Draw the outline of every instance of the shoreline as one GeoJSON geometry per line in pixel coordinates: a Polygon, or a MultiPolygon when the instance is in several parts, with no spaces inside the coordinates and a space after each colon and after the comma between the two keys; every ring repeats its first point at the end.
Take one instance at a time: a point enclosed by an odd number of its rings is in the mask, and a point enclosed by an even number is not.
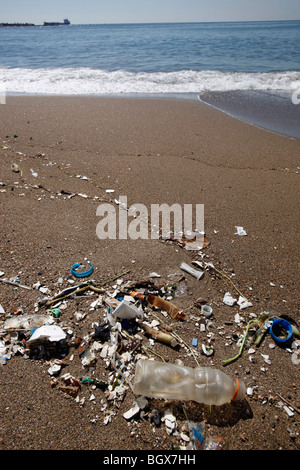
{"type": "MultiPolygon", "coordinates": [[[[157,311],[148,313],[150,322],[158,317],[190,346],[195,337],[199,344],[193,350],[201,365],[221,369],[223,360],[235,355],[238,350],[236,338],[242,335],[249,320],[268,310],[298,320],[299,265],[299,141],[252,126],[202,103],[190,100],[74,97],[8,97],[6,105],[0,106],[1,129],[0,133],[1,185],[0,199],[2,230],[0,270],[7,279],[18,277],[22,285],[33,286],[39,284],[54,294],[72,284],[71,265],[89,260],[94,264],[93,279],[100,282],[129,271],[124,280],[143,284],[153,271],[162,276],[153,281],[163,287],[173,279],[186,285],[186,294],[171,300],[186,313],[186,321],[176,322],[157,311]],[[200,256],[174,244],[150,239],[98,239],[96,231],[98,222],[97,209],[100,203],[112,203],[122,195],[127,195],[128,204],[205,204],[205,233],[210,243],[200,256]],[[245,310],[223,304],[224,294],[228,291],[235,295],[232,284],[207,272],[200,281],[181,271],[181,261],[191,265],[193,260],[211,262],[227,275],[253,305],[245,310]],[[206,322],[195,303],[201,297],[213,308],[213,316],[206,322]],[[213,346],[213,356],[202,354],[201,344],[213,346]],[[247,236],[236,235],[236,226],[243,226],[247,236]],[[19,165],[19,172],[13,172],[12,163],[19,165]]],[[[136,397],[128,387],[123,400],[110,401],[101,389],[82,386],[79,393],[79,402],[51,385],[47,362],[14,355],[1,368],[3,382],[0,404],[0,448],[4,450],[158,450],[162,453],[186,444],[179,439],[187,423],[181,402],[150,400],[144,414],[127,421],[123,416],[134,404],[136,397]],[[178,423],[178,435],[167,434],[164,422],[156,428],[150,417],[154,408],[162,416],[170,407],[178,423]]],[[[278,394],[298,406],[299,373],[288,351],[281,347],[269,348],[271,340],[268,334],[250,361],[248,350],[235,362],[226,366],[225,373],[246,383],[254,391],[243,402],[209,407],[187,403],[186,414],[197,422],[206,421],[208,435],[221,437],[227,450],[295,450],[300,443],[297,434],[297,415],[290,417],[278,404],[278,394]],[[261,355],[270,357],[268,365],[261,355]]],[[[103,322],[105,311],[103,307],[90,309],[96,296],[70,299],[57,321],[83,339],[91,333],[93,322],[103,322]]],[[[35,312],[36,303],[44,294],[35,287],[28,291],[1,282],[1,321],[10,316],[35,312]]],[[[77,350],[73,348],[65,359],[62,374],[106,380],[110,371],[98,354],[94,368],[83,368],[77,350]]],[[[172,364],[178,359],[188,366],[195,367],[194,357],[182,347],[176,350],[154,341],[153,352],[172,364]]],[[[140,333],[145,345],[150,341],[140,333]]],[[[127,365],[132,373],[134,363],[127,365]]]]}
{"type": "Polygon", "coordinates": [[[300,105],[292,104],[292,100],[290,97],[280,100],[280,97],[263,91],[240,91],[221,92],[206,92],[196,93],[192,92],[174,93],[134,93],[78,94],[61,95],[48,93],[6,93],[6,97],[14,97],[41,98],[45,97],[70,98],[89,98],[116,99],[120,98],[129,99],[142,99],[153,100],[151,99],[183,100],[199,102],[212,107],[240,121],[274,133],[296,139],[300,139],[300,105]]]}
{"type": "Polygon", "coordinates": [[[260,91],[259,90],[253,91],[249,91],[207,92],[203,93],[199,100],[218,109],[231,116],[258,127],[293,138],[300,139],[300,106],[292,103],[292,96],[287,96],[283,97],[275,93],[260,91]]]}

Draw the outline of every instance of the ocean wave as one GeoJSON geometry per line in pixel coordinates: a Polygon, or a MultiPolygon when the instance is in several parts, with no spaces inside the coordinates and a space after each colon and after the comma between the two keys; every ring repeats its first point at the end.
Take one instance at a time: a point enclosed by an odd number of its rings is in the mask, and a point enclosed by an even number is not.
{"type": "Polygon", "coordinates": [[[51,69],[43,68],[39,69],[19,68],[0,68],[0,90],[9,93],[65,95],[107,95],[129,93],[147,94],[160,93],[201,93],[207,91],[260,90],[265,91],[281,91],[292,92],[300,88],[300,72],[296,71],[284,72],[251,73],[230,73],[214,71],[202,71],[184,70],[175,72],[137,73],[120,70],[111,72],[89,68],[55,68],[51,69]]]}

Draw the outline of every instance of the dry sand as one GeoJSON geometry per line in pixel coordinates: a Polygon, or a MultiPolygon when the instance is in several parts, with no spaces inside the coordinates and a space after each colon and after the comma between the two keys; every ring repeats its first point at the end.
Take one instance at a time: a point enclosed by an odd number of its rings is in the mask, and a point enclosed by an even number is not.
{"type": "MultiPolygon", "coordinates": [[[[101,240],[96,236],[97,208],[100,203],[127,195],[128,205],[141,203],[150,208],[151,204],[205,204],[205,231],[210,243],[204,251],[206,259],[232,278],[238,288],[253,303],[252,307],[241,311],[222,302],[225,291],[237,295],[232,285],[224,278],[216,278],[207,272],[200,282],[186,274],[187,296],[173,299],[187,314],[184,322],[168,322],[190,346],[193,338],[199,338],[197,350],[200,365],[220,368],[230,376],[241,378],[254,393],[241,402],[212,408],[189,403],[186,410],[191,420],[206,420],[209,434],[221,437],[227,450],[293,450],[299,448],[299,366],[292,364],[291,353],[282,347],[268,348],[273,338],[268,334],[250,360],[246,349],[239,359],[224,368],[221,361],[237,354],[238,346],[232,339],[243,332],[251,313],[259,314],[270,310],[298,321],[299,265],[299,165],[300,141],[273,133],[239,121],[202,103],[181,100],[138,98],[8,97],[6,105],[0,105],[1,135],[1,258],[0,269],[6,278],[19,277],[21,283],[31,286],[38,281],[50,288],[53,294],[61,290],[57,280],[62,276],[66,287],[72,264],[87,259],[93,261],[95,281],[103,281],[130,269],[124,278],[139,281],[148,279],[153,270],[163,276],[155,282],[168,282],[168,275],[179,271],[182,260],[190,264],[193,256],[181,247],[156,240],[101,240]],[[212,326],[214,355],[210,357],[201,354],[201,344],[208,341],[207,332],[201,333],[199,327],[199,309],[192,307],[198,297],[204,297],[213,308],[212,326]],[[281,400],[294,406],[293,417],[278,405],[281,400]],[[237,225],[245,228],[247,236],[235,235],[237,225]],[[18,164],[21,171],[15,174],[11,169],[12,162],[18,164]],[[242,324],[234,323],[237,312],[242,318],[242,324]],[[71,198],[61,191],[78,194],[71,198]],[[267,364],[262,355],[268,355],[271,363],[267,364]]],[[[132,407],[135,397],[129,388],[123,401],[108,404],[108,410],[112,411],[111,422],[104,424],[100,401],[105,399],[103,391],[85,388],[80,392],[87,397],[84,407],[51,385],[46,362],[14,356],[1,368],[0,433],[2,450],[40,449],[109,450],[171,450],[184,445],[179,435],[187,424],[181,403],[150,400],[145,416],[126,422],[122,414],[132,407]],[[146,414],[155,407],[162,413],[170,407],[177,419],[179,436],[167,435],[164,424],[157,429],[146,414]],[[95,393],[95,400],[89,401],[90,393],[95,393]]],[[[22,308],[24,313],[34,313],[34,306],[41,293],[1,284],[0,303],[5,311],[0,320],[22,308]]],[[[74,327],[78,336],[84,336],[103,311],[89,312],[90,300],[71,301],[59,320],[74,327]],[[76,322],[73,317],[74,310],[88,313],[83,321],[76,322]]],[[[180,358],[185,365],[196,366],[193,356],[157,343],[153,349],[171,363],[180,358]]],[[[65,370],[77,376],[86,374],[73,350],[76,359],[68,362],[65,370]]],[[[102,365],[98,360],[94,376],[102,365]]]]}

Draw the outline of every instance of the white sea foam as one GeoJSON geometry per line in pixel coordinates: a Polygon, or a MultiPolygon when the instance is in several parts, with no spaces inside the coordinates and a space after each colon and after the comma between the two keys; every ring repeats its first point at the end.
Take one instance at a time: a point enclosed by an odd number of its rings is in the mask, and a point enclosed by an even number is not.
{"type": "Polygon", "coordinates": [[[133,73],[123,70],[109,72],[104,70],[88,68],[41,68],[37,69],[21,68],[0,68],[0,87],[8,93],[70,95],[94,95],[132,93],[150,94],[155,93],[200,93],[207,91],[254,90],[275,91],[282,90],[291,93],[300,88],[300,72],[237,73],[230,73],[214,71],[194,71],[190,70],[174,72],[138,73],[133,73]]]}

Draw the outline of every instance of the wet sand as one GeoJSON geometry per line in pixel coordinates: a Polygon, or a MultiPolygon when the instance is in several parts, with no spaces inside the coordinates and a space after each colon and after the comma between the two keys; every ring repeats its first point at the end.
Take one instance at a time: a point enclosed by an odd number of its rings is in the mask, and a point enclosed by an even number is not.
{"type": "Polygon", "coordinates": [[[201,100],[237,118],[263,128],[285,135],[299,139],[300,137],[300,109],[296,92],[294,97],[292,93],[282,92],[279,94],[265,91],[256,91],[238,91],[216,92],[205,92],[200,97],[201,100]]]}
{"type": "MultiPolygon", "coordinates": [[[[234,316],[239,310],[223,305],[223,294],[233,286],[208,274],[200,282],[187,275],[188,295],[174,300],[189,312],[188,320],[175,327],[188,342],[201,335],[194,319],[200,313],[190,308],[198,297],[206,297],[214,309],[213,329],[215,355],[211,358],[200,355],[202,365],[220,367],[221,360],[237,353],[237,347],[227,338],[244,329],[250,312],[257,314],[270,309],[297,320],[299,299],[299,163],[300,141],[249,125],[200,102],[167,99],[32,97],[8,97],[6,105],[0,105],[1,139],[1,270],[7,278],[18,276],[22,284],[32,285],[38,281],[57,291],[60,276],[67,282],[71,265],[87,259],[93,262],[95,279],[104,280],[129,270],[128,279],[142,280],[154,271],[162,276],[159,281],[167,282],[169,274],[179,270],[181,261],[191,263],[192,255],[180,247],[157,240],[100,240],[95,232],[99,219],[95,213],[100,203],[109,202],[118,210],[114,200],[125,195],[129,204],[143,204],[149,208],[153,204],[204,204],[206,234],[210,242],[205,252],[206,259],[231,276],[236,284],[251,300],[253,307],[241,313],[244,318],[243,326],[235,325],[234,316]],[[243,226],[248,236],[236,236],[236,226],[243,226]],[[20,173],[13,173],[11,163],[19,164],[20,173]]],[[[129,390],[123,403],[109,406],[115,413],[110,424],[103,425],[98,397],[82,407],[50,387],[45,363],[16,356],[1,367],[1,445],[3,449],[144,449],[169,450],[181,444],[180,438],[167,435],[163,426],[154,432],[147,418],[128,425],[122,414],[132,406],[134,398],[129,390]]],[[[296,449],[300,441],[290,437],[289,429],[297,434],[297,414],[290,418],[283,410],[264,403],[277,403],[279,394],[299,407],[299,373],[288,352],[278,347],[269,350],[270,335],[251,363],[246,351],[240,359],[226,368],[226,373],[240,376],[250,386],[257,386],[255,396],[247,399],[247,409],[231,408],[209,411],[199,405],[197,417],[208,420],[210,433],[223,436],[226,449],[296,449]],[[260,353],[270,354],[272,365],[266,365],[260,353]]],[[[41,292],[21,290],[2,283],[0,303],[6,312],[1,318],[21,307],[26,314],[32,312],[41,292]]],[[[193,359],[159,344],[158,351],[172,362],[178,358],[194,366],[193,359]]],[[[91,327],[89,317],[75,327],[83,334],[91,327]]],[[[84,309],[78,302],[67,307],[71,319],[75,308],[84,309]]],[[[83,373],[79,364],[69,364],[69,369],[78,374],[83,373]]],[[[178,421],[185,422],[182,408],[177,404],[178,421]]]]}

